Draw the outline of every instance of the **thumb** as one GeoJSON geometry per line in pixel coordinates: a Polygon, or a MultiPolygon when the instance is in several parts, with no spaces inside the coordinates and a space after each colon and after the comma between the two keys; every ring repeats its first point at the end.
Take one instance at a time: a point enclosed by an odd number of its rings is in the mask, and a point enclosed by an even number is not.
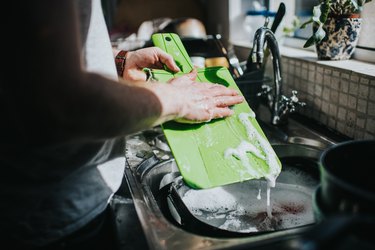
{"type": "Polygon", "coordinates": [[[180,70],[180,69],[177,65],[172,56],[165,52],[160,49],[157,49],[156,52],[159,59],[159,61],[160,61],[164,64],[171,70],[175,72],[179,72],[180,70]]]}

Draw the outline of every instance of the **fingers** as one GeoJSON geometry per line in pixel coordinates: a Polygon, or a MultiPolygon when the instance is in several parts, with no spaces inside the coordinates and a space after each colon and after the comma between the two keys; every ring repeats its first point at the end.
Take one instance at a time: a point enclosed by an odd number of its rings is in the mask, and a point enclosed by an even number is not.
{"type": "Polygon", "coordinates": [[[217,108],[210,109],[204,114],[202,114],[201,121],[202,122],[208,122],[214,119],[224,118],[225,117],[230,116],[234,114],[234,111],[232,110],[228,107],[215,107],[217,108]]]}
{"type": "Polygon", "coordinates": [[[244,100],[244,98],[242,96],[238,95],[236,96],[224,96],[216,97],[214,100],[215,105],[218,107],[223,107],[232,106],[236,104],[242,103],[244,100]]]}
{"type": "Polygon", "coordinates": [[[205,122],[209,122],[214,119],[218,119],[230,116],[234,114],[234,113],[235,112],[228,107],[221,108],[220,107],[212,109],[208,109],[204,112],[200,112],[202,113],[198,116],[195,116],[194,119],[188,118],[180,118],[174,120],[180,123],[185,123],[192,124],[205,122]]]}
{"type": "Polygon", "coordinates": [[[210,84],[210,92],[211,92],[213,96],[224,95],[229,95],[234,96],[239,94],[239,92],[237,90],[229,88],[219,84],[210,84]]]}
{"type": "Polygon", "coordinates": [[[197,71],[195,70],[190,71],[192,72],[183,75],[176,78],[172,78],[169,82],[168,80],[169,83],[178,84],[190,84],[195,81],[195,80],[197,76],[197,71]]]}
{"type": "MultiPolygon", "coordinates": [[[[190,95],[188,97],[189,101],[189,105],[187,109],[183,109],[187,112],[181,116],[183,119],[178,120],[179,122],[190,123],[198,123],[211,121],[213,119],[223,118],[229,116],[233,115],[233,111],[230,107],[234,105],[242,103],[244,101],[244,97],[240,95],[235,90],[234,92],[230,91],[228,92],[226,87],[223,87],[221,93],[215,93],[215,96],[212,96],[209,88],[203,88],[196,92],[194,92],[194,96],[190,95]]],[[[202,85],[202,83],[198,83],[197,85],[202,85]]],[[[188,95],[188,88],[187,93],[188,95]]]]}
{"type": "Polygon", "coordinates": [[[213,101],[213,107],[209,108],[207,108],[205,113],[202,113],[203,117],[202,116],[202,121],[206,121],[204,122],[210,121],[213,119],[223,118],[234,114],[234,111],[230,109],[230,106],[234,106],[233,105],[242,103],[245,99],[243,97],[239,95],[235,96],[227,96],[223,95],[225,96],[216,97],[213,101]]]}
{"type": "Polygon", "coordinates": [[[156,48],[156,52],[160,62],[163,64],[165,64],[168,68],[174,72],[179,72],[180,70],[180,69],[175,62],[172,56],[158,48],[156,48]]]}
{"type": "Polygon", "coordinates": [[[229,107],[243,102],[244,98],[238,90],[219,84],[214,84],[207,82],[196,82],[197,70],[193,69],[190,73],[171,79],[167,85],[172,94],[163,93],[163,98],[166,98],[169,105],[167,108],[175,107],[174,110],[176,111],[174,120],[185,123],[200,123],[210,121],[213,119],[223,118],[234,114],[233,110],[229,107]]]}
{"type": "Polygon", "coordinates": [[[214,109],[213,114],[211,115],[213,115],[212,119],[222,118],[225,117],[230,116],[234,114],[234,111],[227,107],[223,108],[218,108],[214,109]]]}

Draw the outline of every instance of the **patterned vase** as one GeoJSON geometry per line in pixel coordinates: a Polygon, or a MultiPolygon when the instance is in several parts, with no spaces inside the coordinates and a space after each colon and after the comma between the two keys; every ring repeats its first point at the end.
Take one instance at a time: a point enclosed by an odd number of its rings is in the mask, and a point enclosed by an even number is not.
{"type": "Polygon", "coordinates": [[[319,60],[345,60],[350,59],[354,51],[358,41],[360,32],[362,19],[360,18],[329,17],[323,27],[326,33],[326,36],[320,43],[316,44],[316,49],[319,60]]]}

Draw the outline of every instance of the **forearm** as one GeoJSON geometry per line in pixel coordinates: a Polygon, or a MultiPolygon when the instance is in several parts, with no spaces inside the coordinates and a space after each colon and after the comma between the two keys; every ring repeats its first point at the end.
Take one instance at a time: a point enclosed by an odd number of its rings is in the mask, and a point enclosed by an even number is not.
{"type": "Polygon", "coordinates": [[[54,118],[48,123],[57,124],[56,131],[60,131],[59,135],[63,138],[96,140],[123,135],[153,126],[160,117],[162,112],[161,104],[157,96],[150,90],[141,86],[132,86],[110,81],[100,76],[93,74],[84,74],[80,81],[69,87],[64,86],[53,92],[58,94],[54,96],[49,94],[42,98],[44,103],[50,103],[50,107],[44,111],[51,113],[47,116],[54,118]]]}
{"type": "MultiPolygon", "coordinates": [[[[45,141],[78,140],[86,139],[95,140],[122,135],[152,125],[159,116],[161,112],[160,102],[153,92],[145,88],[130,86],[113,81],[95,74],[89,74],[83,70],[78,32],[79,28],[76,21],[77,16],[74,10],[75,1],[45,1],[32,2],[20,9],[16,9],[16,5],[12,6],[14,10],[14,14],[19,13],[20,23],[29,23],[24,38],[15,41],[3,40],[2,44],[4,48],[23,48],[26,43],[28,49],[7,50],[4,54],[3,59],[6,63],[2,70],[4,79],[9,79],[9,82],[2,82],[2,89],[6,92],[11,104],[11,113],[15,114],[14,122],[27,137],[36,143],[45,141]]],[[[14,37],[16,31],[23,27],[12,27],[6,30],[7,37],[14,37]]]]}
{"type": "MultiPolygon", "coordinates": [[[[22,19],[9,26],[5,25],[5,37],[16,37],[18,31],[24,28],[22,23],[27,23],[29,28],[25,30],[24,39],[5,39],[1,41],[3,48],[22,48],[28,45],[26,50],[5,50],[1,58],[5,63],[2,69],[0,91],[2,107],[7,115],[4,121],[10,121],[7,127],[20,138],[32,145],[38,144],[46,146],[56,143],[99,140],[120,136],[156,125],[172,119],[182,118],[192,122],[202,122],[225,117],[234,112],[228,107],[240,103],[244,100],[236,91],[217,84],[195,82],[196,72],[172,79],[168,84],[159,83],[147,84],[143,82],[123,82],[113,81],[95,74],[84,71],[81,49],[79,30],[74,0],[56,1],[41,0],[34,2],[26,2],[20,9],[15,3],[10,10],[10,17],[22,19]]],[[[178,71],[178,67],[173,62],[173,58],[160,50],[154,49],[135,52],[129,55],[131,64],[126,66],[133,70],[131,79],[135,80],[144,79],[144,73],[139,71],[148,65],[155,65],[161,67],[165,65],[178,71]],[[146,55],[148,58],[146,64],[139,63],[146,55]]],[[[5,24],[13,19],[5,19],[5,24]]]]}

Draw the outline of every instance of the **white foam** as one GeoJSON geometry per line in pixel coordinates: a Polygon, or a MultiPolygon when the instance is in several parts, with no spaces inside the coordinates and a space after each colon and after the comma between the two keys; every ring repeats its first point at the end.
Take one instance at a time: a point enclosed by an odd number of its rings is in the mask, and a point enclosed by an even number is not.
{"type": "Polygon", "coordinates": [[[265,158],[262,154],[261,151],[252,144],[247,141],[243,140],[237,148],[228,148],[224,153],[224,157],[227,158],[233,156],[240,160],[242,164],[246,169],[246,172],[251,174],[253,176],[260,178],[263,174],[258,172],[257,169],[251,167],[247,153],[251,153],[255,155],[257,157],[261,159],[265,160],[265,158]]]}
{"type": "Polygon", "coordinates": [[[215,192],[213,192],[209,189],[205,190],[199,190],[198,194],[196,190],[188,190],[184,195],[183,199],[186,204],[189,204],[189,207],[195,210],[198,210],[212,212],[226,212],[229,210],[235,210],[237,202],[234,196],[229,193],[225,191],[220,187],[217,188],[215,188],[215,192]],[[224,206],[225,203],[225,208],[224,206]]]}
{"type": "Polygon", "coordinates": [[[259,200],[261,200],[261,190],[259,187],[257,198],[259,200]]]}
{"type": "MultiPolygon", "coordinates": [[[[250,142],[243,140],[240,145],[235,148],[228,148],[224,153],[224,157],[227,158],[233,156],[240,160],[242,165],[246,168],[246,172],[255,178],[259,178],[263,176],[266,178],[268,187],[267,190],[267,213],[269,217],[272,217],[272,209],[270,203],[270,187],[275,187],[276,179],[280,173],[281,169],[277,156],[274,151],[267,139],[258,132],[252,124],[249,118],[255,118],[255,113],[251,111],[250,113],[241,113],[238,117],[240,121],[244,126],[246,130],[247,136],[250,142]],[[257,157],[266,161],[269,167],[268,172],[264,172],[259,168],[253,168],[250,163],[247,153],[251,153],[257,157]],[[264,157],[263,152],[265,155],[264,157]]],[[[243,180],[244,172],[240,172],[241,177],[243,180]]],[[[259,193],[258,197],[261,197],[259,193]]]]}
{"type": "MultiPolygon", "coordinates": [[[[311,196],[314,189],[310,186],[296,185],[292,183],[278,183],[272,191],[272,196],[268,196],[269,200],[264,199],[258,200],[259,189],[265,192],[268,188],[265,180],[255,180],[247,182],[238,183],[224,187],[210,189],[196,190],[188,190],[182,198],[184,202],[195,217],[211,225],[228,231],[241,232],[271,231],[275,230],[291,228],[308,224],[313,223],[314,219],[312,208],[312,201],[311,196]],[[270,211],[266,211],[267,202],[269,204],[268,209],[272,210],[271,216],[269,216],[270,211]]],[[[297,171],[289,171],[290,177],[303,175],[297,171]]],[[[308,177],[306,181],[310,181],[308,177]]]]}

